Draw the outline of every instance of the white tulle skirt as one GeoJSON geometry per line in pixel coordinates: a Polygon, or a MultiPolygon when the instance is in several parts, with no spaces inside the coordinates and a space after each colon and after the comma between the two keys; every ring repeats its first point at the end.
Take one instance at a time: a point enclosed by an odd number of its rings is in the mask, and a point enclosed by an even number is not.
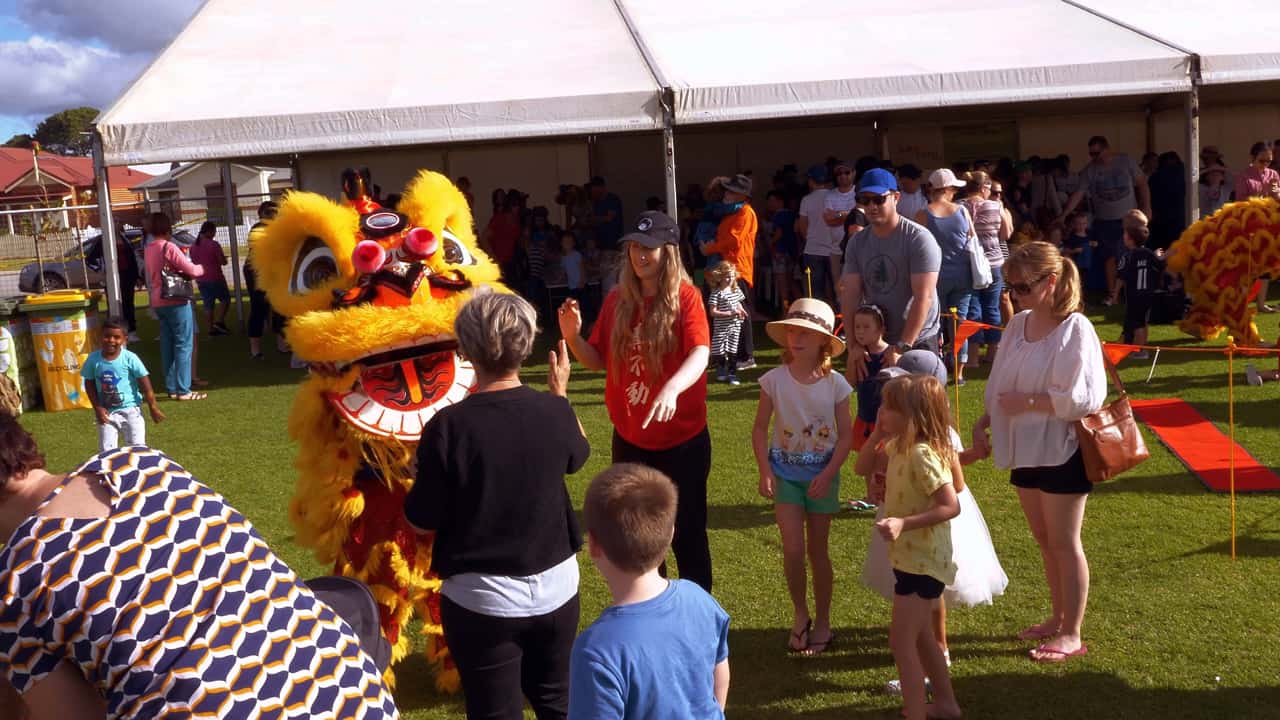
{"type": "MultiPolygon", "coordinates": [[[[947,587],[943,597],[949,607],[965,607],[992,603],[995,596],[1002,595],[1008,584],[1008,579],[998,560],[984,518],[972,493],[967,487],[957,495],[961,510],[959,516],[950,521],[954,559],[958,568],[954,584],[947,587]]],[[[866,557],[861,576],[863,583],[889,600],[893,600],[895,580],[888,555],[888,544],[873,527],[866,557]]],[[[877,512],[876,520],[884,518],[883,504],[877,512]]]]}

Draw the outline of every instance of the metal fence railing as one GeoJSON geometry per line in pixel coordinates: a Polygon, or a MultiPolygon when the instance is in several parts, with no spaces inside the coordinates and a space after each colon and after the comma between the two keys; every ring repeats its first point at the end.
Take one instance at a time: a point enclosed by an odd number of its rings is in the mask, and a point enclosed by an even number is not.
{"type": "MultiPolygon", "coordinates": [[[[102,289],[106,287],[100,242],[99,218],[96,205],[0,211],[0,298],[66,288],[102,289]]],[[[228,214],[223,198],[168,198],[137,203],[112,203],[116,226],[124,229],[124,236],[140,261],[144,242],[140,228],[144,216],[161,211],[173,220],[175,240],[192,242],[205,220],[217,223],[215,238],[223,247],[229,261],[233,255],[230,248],[233,228],[241,265],[247,257],[249,229],[259,220],[257,211],[260,204],[267,199],[279,200],[280,192],[268,194],[240,195],[234,198],[232,224],[227,224],[228,214]]],[[[233,278],[232,267],[224,268],[229,285],[233,278]]]]}

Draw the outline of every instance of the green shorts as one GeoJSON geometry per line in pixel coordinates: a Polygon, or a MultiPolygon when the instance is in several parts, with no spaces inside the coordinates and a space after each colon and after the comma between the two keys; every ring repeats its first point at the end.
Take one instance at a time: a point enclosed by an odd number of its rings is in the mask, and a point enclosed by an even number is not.
{"type": "Polygon", "coordinates": [[[838,475],[832,482],[828,491],[823,497],[815,499],[808,496],[809,485],[780,479],[776,479],[775,496],[776,503],[802,506],[807,513],[826,514],[836,514],[840,512],[839,491],[841,489],[838,475]]]}

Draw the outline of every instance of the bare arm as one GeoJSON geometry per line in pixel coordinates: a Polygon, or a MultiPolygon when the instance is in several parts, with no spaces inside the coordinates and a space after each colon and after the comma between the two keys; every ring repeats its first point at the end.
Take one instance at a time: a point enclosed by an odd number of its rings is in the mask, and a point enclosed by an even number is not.
{"type": "Polygon", "coordinates": [[[6,677],[0,674],[0,720],[28,720],[30,716],[26,704],[6,677]]]}
{"type": "Polygon", "coordinates": [[[562,336],[575,358],[587,368],[594,371],[604,370],[605,365],[604,360],[599,352],[581,336],[582,324],[581,310],[578,301],[572,298],[567,298],[558,311],[558,319],[562,336]]]}
{"type": "Polygon", "coordinates": [[[773,497],[772,480],[772,475],[768,458],[768,434],[770,422],[773,412],[773,403],[768,394],[762,390],[759,397],[757,411],[752,430],[752,446],[761,482],[760,488],[762,496],[773,497]],[[770,480],[766,494],[766,477],[770,480]]]}
{"type": "Polygon", "coordinates": [[[1007,244],[1013,233],[1012,220],[1011,215],[1005,208],[1001,208],[1001,220],[998,232],[998,239],[1002,242],[1007,244]]]}
{"type": "Polygon", "coordinates": [[[1138,202],[1139,207],[1150,220],[1152,216],[1151,198],[1149,186],[1146,178],[1140,174],[1134,181],[1134,187],[1138,202]]]}
{"type": "Polygon", "coordinates": [[[903,531],[907,531],[934,526],[959,516],[960,510],[955,488],[950,484],[946,484],[932,494],[930,506],[925,512],[920,513],[903,518],[903,531]]]}
{"type": "Polygon", "coordinates": [[[861,451],[857,455],[854,471],[860,476],[869,478],[875,473],[884,456],[884,451],[881,446],[885,439],[883,432],[877,427],[866,440],[861,451]]]}
{"type": "Polygon", "coordinates": [[[840,296],[842,316],[846,325],[846,335],[849,339],[848,348],[848,362],[846,372],[846,379],[855,386],[865,378],[867,373],[866,366],[867,350],[853,341],[852,326],[852,319],[863,298],[863,290],[860,274],[846,272],[841,277],[840,296]]]}
{"type": "MultiPolygon", "coordinates": [[[[48,675],[29,689],[22,697],[32,718],[57,718],[61,720],[100,720],[106,715],[106,706],[102,697],[83,675],[79,669],[67,662],[62,662],[48,675]]],[[[1,684],[8,685],[8,680],[0,680],[1,684]]]]}
{"type": "Polygon", "coordinates": [[[708,345],[699,345],[692,349],[680,367],[664,385],[655,396],[646,420],[642,424],[642,429],[647,428],[652,421],[666,422],[675,415],[677,397],[698,381],[704,377],[710,356],[708,345]]]}
{"type": "MultiPolygon", "coordinates": [[[[1077,207],[1083,199],[1085,194],[1085,190],[1076,190],[1069,198],[1066,206],[1062,211],[1058,218],[1060,220],[1071,214],[1077,207]]],[[[1145,188],[1145,179],[1143,182],[1145,188]]]]}
{"type": "Polygon", "coordinates": [[[927,272],[925,273],[915,273],[910,276],[913,296],[912,306],[906,318],[900,341],[913,344],[920,340],[920,335],[923,330],[933,299],[933,292],[937,285],[938,272],[927,272]]]}
{"type": "Polygon", "coordinates": [[[153,420],[157,423],[162,422],[166,417],[159,407],[154,394],[152,385],[148,376],[142,376],[137,379],[138,384],[142,391],[144,398],[153,420]]]}
{"type": "Polygon", "coordinates": [[[714,693],[717,701],[722,711],[725,710],[730,683],[730,670],[728,658],[714,666],[714,693]]]}

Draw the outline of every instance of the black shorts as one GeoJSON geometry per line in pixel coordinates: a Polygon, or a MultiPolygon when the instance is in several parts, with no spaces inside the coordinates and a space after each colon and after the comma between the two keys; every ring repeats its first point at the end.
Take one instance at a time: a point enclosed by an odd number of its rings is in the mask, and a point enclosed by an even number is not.
{"type": "Polygon", "coordinates": [[[894,569],[895,583],[894,591],[896,595],[917,595],[923,599],[932,600],[941,597],[946,586],[942,581],[927,575],[909,573],[894,569]]]}
{"type": "Polygon", "coordinates": [[[1032,489],[1051,494],[1086,494],[1092,491],[1093,485],[1088,478],[1081,451],[1077,449],[1070,459],[1062,465],[1047,467],[1019,468],[1012,470],[1010,481],[1017,488],[1032,489]]]}
{"type": "Polygon", "coordinates": [[[1126,300],[1126,307],[1123,327],[1124,341],[1131,343],[1134,331],[1147,327],[1149,323],[1150,314],[1153,303],[1153,295],[1149,293],[1133,293],[1126,300]]]}

